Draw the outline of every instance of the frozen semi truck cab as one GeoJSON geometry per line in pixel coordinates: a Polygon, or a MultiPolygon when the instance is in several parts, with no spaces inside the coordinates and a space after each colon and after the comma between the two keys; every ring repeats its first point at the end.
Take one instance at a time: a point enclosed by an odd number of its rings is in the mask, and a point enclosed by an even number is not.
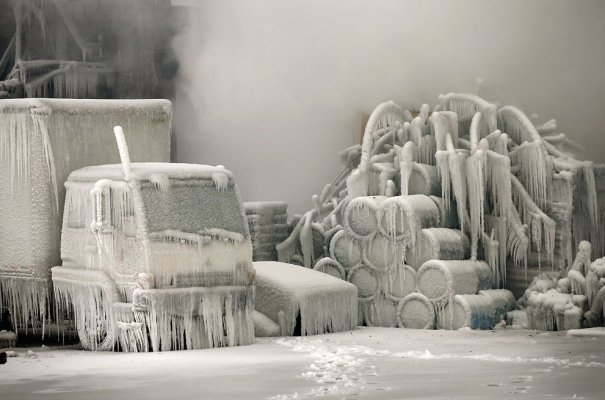
{"type": "MultiPolygon", "coordinates": [[[[88,349],[106,350],[113,349],[117,340],[123,349],[131,351],[189,349],[250,344],[253,340],[254,274],[250,236],[238,189],[231,172],[222,167],[188,164],[154,163],[129,163],[126,146],[119,146],[123,164],[86,167],[72,172],[65,184],[66,194],[61,243],[62,266],[51,269],[55,299],[60,310],[68,312],[75,323],[83,346],[88,349]]],[[[121,131],[117,129],[118,144],[121,131]]]]}

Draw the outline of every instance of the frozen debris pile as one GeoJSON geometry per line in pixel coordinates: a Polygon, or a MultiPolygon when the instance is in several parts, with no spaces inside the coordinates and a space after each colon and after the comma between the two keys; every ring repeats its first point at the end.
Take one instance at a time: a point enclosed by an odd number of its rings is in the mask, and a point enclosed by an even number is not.
{"type": "Polygon", "coordinates": [[[604,322],[603,308],[605,300],[605,258],[601,258],[591,262],[591,255],[592,247],[589,242],[584,241],[579,244],[579,249],[574,262],[568,270],[563,273],[557,272],[543,273],[534,278],[520,302],[526,311],[530,328],[545,330],[565,330],[601,326],[604,322]]]}
{"type": "Polygon", "coordinates": [[[554,119],[537,126],[520,109],[510,106],[500,107],[474,95],[451,93],[440,97],[439,104],[432,110],[425,103],[416,116],[391,101],[379,105],[369,118],[361,144],[343,150],[339,155],[345,166],[341,174],[313,198],[313,209],[291,220],[291,235],[277,246],[279,260],[317,269],[353,283],[359,288],[359,322],[370,326],[490,328],[505,318],[507,312],[515,308],[514,295],[521,296],[528,282],[542,270],[564,271],[571,266],[581,240],[589,239],[598,244],[593,251],[597,256],[605,256],[605,242],[602,238],[605,220],[605,166],[578,160],[573,153],[580,147],[558,132],[554,119]],[[505,290],[485,291],[505,287],[514,293],[505,290]]]}
{"type": "Polygon", "coordinates": [[[287,203],[278,201],[259,201],[255,202],[245,202],[244,206],[253,248],[253,261],[277,261],[277,252],[275,248],[277,244],[282,242],[288,237],[289,229],[287,222],[287,203]]]}
{"type": "Polygon", "coordinates": [[[124,351],[161,351],[242,345],[249,344],[254,340],[253,314],[254,310],[254,270],[252,264],[252,249],[248,227],[238,189],[231,172],[222,167],[188,164],[150,163],[130,163],[127,147],[120,128],[115,127],[122,164],[86,167],[73,172],[66,183],[67,193],[62,233],[62,266],[51,268],[57,308],[74,319],[83,348],[94,350],[112,350],[117,342],[124,351]]]}
{"type": "Polygon", "coordinates": [[[132,150],[133,161],[170,161],[171,103],[166,100],[102,100],[17,99],[0,101],[0,188],[0,208],[2,212],[0,225],[0,307],[7,307],[16,329],[24,329],[48,317],[47,299],[49,294],[50,268],[60,264],[60,242],[62,213],[65,191],[63,185],[71,171],[85,166],[110,163],[119,161],[112,132],[113,125],[119,124],[125,127],[132,150]]]}
{"type": "Polygon", "coordinates": [[[289,336],[298,334],[302,336],[338,332],[354,329],[357,324],[357,288],[353,285],[336,278],[294,265],[276,262],[267,261],[253,263],[256,271],[256,291],[255,310],[279,324],[281,336],[289,336]]]}

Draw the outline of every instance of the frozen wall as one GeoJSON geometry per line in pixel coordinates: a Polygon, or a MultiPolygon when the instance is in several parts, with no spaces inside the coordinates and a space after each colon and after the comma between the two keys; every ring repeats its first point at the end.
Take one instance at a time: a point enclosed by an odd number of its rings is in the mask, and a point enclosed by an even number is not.
{"type": "Polygon", "coordinates": [[[605,163],[605,147],[602,136],[605,125],[605,113],[601,110],[605,100],[605,2],[600,0],[572,1],[548,0],[521,1],[469,0],[455,2],[395,0],[376,0],[220,1],[173,0],[173,4],[195,5],[190,26],[175,41],[182,74],[175,106],[176,153],[177,161],[222,164],[234,172],[244,200],[287,200],[291,214],[311,207],[311,194],[318,192],[342,170],[336,152],[359,141],[365,119],[374,106],[389,98],[409,107],[426,102],[434,106],[440,93],[475,90],[477,76],[486,80],[480,92],[483,97],[539,114],[541,120],[556,118],[562,131],[588,148],[586,158],[605,163]]]}

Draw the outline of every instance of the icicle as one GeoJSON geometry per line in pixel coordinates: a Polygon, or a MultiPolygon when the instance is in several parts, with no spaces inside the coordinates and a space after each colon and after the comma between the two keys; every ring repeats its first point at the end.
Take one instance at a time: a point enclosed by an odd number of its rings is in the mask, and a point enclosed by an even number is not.
{"type": "Polygon", "coordinates": [[[302,227],[300,234],[300,242],[302,251],[302,255],[304,260],[304,266],[307,268],[313,268],[313,234],[311,225],[312,219],[310,218],[311,214],[306,214],[304,224],[302,227]]]}
{"type": "Polygon", "coordinates": [[[477,248],[478,242],[484,229],[484,214],[485,192],[484,170],[485,156],[483,150],[478,150],[466,160],[466,173],[468,188],[468,195],[470,214],[471,254],[471,260],[477,261],[477,248]]]}
{"type": "Polygon", "coordinates": [[[447,151],[442,150],[438,150],[435,155],[438,174],[438,177],[441,183],[441,196],[443,199],[445,209],[449,211],[451,200],[451,184],[449,162],[449,155],[447,151]]]}
{"type": "Polygon", "coordinates": [[[155,188],[161,191],[160,192],[164,193],[168,192],[168,191],[170,187],[170,181],[167,175],[165,174],[157,173],[159,174],[148,174],[147,178],[154,188],[155,188]]]}
{"type": "Polygon", "coordinates": [[[409,181],[412,174],[414,163],[415,156],[417,149],[412,141],[406,143],[403,147],[399,149],[398,154],[400,175],[401,187],[400,189],[401,195],[407,195],[409,187],[409,181]]]}
{"type": "Polygon", "coordinates": [[[551,179],[552,173],[549,162],[547,162],[541,140],[530,143],[526,142],[509,153],[513,164],[520,167],[520,179],[523,183],[532,199],[539,207],[543,207],[546,202],[548,194],[548,185],[551,179]]]}
{"type": "Polygon", "coordinates": [[[480,133],[481,126],[482,116],[480,112],[476,112],[472,118],[470,128],[470,136],[471,154],[478,148],[479,142],[481,139],[481,131],[480,133]]]}
{"type": "Polygon", "coordinates": [[[137,289],[134,295],[134,308],[137,321],[144,324],[150,335],[152,351],[161,351],[243,345],[253,343],[254,331],[252,314],[254,309],[253,294],[253,287],[219,286],[217,287],[201,287],[158,290],[152,291],[137,289]]]}
{"type": "Polygon", "coordinates": [[[417,116],[411,121],[410,126],[410,140],[420,149],[421,149],[422,143],[422,122],[420,116],[417,116]]]}
{"type": "Polygon", "coordinates": [[[497,216],[507,218],[508,212],[512,203],[512,196],[510,164],[510,159],[493,151],[489,150],[486,153],[487,159],[485,164],[487,168],[486,175],[488,185],[491,203],[497,216]]]}
{"type": "Polygon", "coordinates": [[[588,209],[588,216],[592,222],[592,226],[595,231],[595,237],[599,237],[600,231],[604,228],[598,224],[598,211],[597,192],[594,173],[593,166],[593,162],[587,161],[589,162],[584,162],[583,170],[584,182],[586,189],[586,205],[588,209]]]}
{"type": "Polygon", "coordinates": [[[486,255],[488,266],[489,264],[492,274],[492,278],[495,286],[499,288],[504,280],[504,274],[501,270],[506,268],[506,264],[502,265],[500,261],[499,247],[499,242],[496,240],[494,240],[494,232],[493,230],[491,236],[488,236],[484,233],[482,233],[483,237],[484,254],[486,255]]]}
{"type": "Polygon", "coordinates": [[[7,309],[11,318],[16,334],[22,328],[27,334],[30,323],[32,324],[35,333],[39,327],[40,321],[46,319],[46,307],[49,302],[49,295],[48,291],[49,281],[42,279],[34,279],[15,277],[3,277],[0,280],[0,309],[7,309]]]}
{"type": "Polygon", "coordinates": [[[554,259],[555,241],[556,225],[555,221],[544,213],[532,200],[519,180],[515,177],[511,175],[511,185],[513,196],[513,200],[520,212],[523,223],[528,224],[530,228],[530,240],[537,250],[541,251],[543,245],[551,265],[554,259]]]}
{"type": "Polygon", "coordinates": [[[527,266],[527,254],[529,246],[529,239],[526,235],[526,226],[523,225],[520,219],[517,209],[511,205],[509,212],[509,216],[507,226],[507,240],[506,238],[507,249],[512,258],[517,265],[524,263],[525,269],[527,266]]]}

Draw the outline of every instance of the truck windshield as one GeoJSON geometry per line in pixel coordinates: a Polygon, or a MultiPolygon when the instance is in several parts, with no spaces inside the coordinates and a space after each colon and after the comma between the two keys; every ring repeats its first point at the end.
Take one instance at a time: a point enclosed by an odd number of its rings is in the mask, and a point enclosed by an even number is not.
{"type": "Polygon", "coordinates": [[[148,233],[166,231],[168,230],[199,234],[212,229],[218,229],[245,235],[246,229],[245,221],[241,211],[238,197],[234,184],[230,182],[228,186],[222,190],[218,190],[212,181],[200,180],[188,181],[170,180],[170,188],[163,191],[151,184],[143,183],[140,190],[147,222],[148,233]]]}

